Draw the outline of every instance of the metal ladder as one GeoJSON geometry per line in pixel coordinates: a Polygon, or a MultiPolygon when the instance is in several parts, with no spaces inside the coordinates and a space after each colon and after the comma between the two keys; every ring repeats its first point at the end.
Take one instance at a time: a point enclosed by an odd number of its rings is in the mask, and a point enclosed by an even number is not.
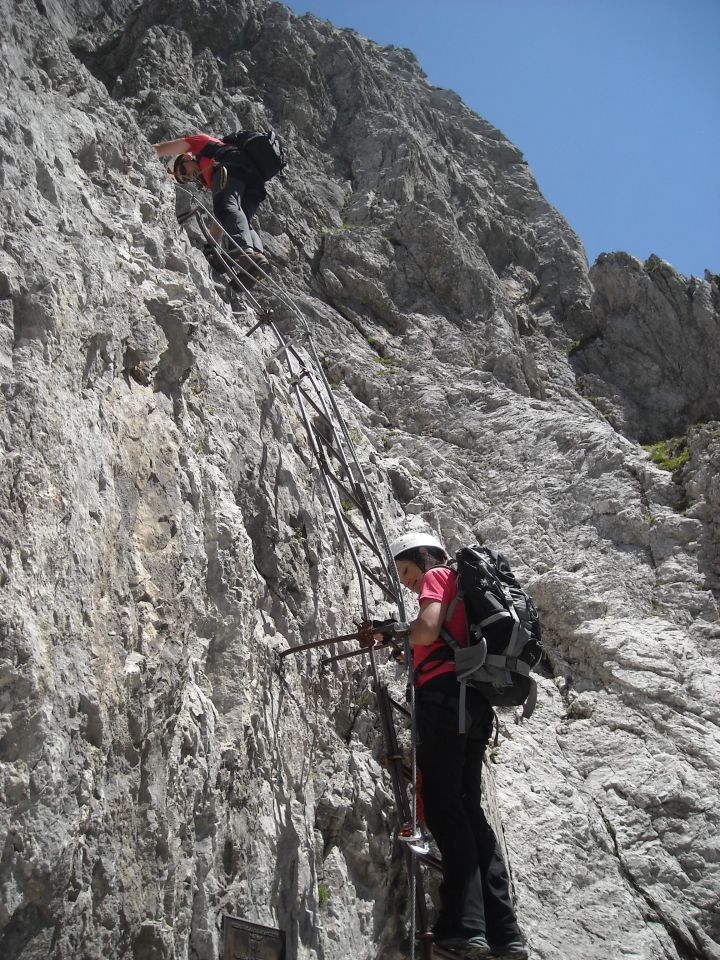
{"type": "MultiPolygon", "coordinates": [[[[269,310],[255,296],[248,282],[249,273],[241,268],[210,232],[210,223],[218,225],[230,249],[239,250],[208,210],[195,201],[187,212],[177,218],[184,223],[193,218],[216,257],[224,263],[226,282],[244,293],[245,298],[257,310],[259,319],[246,333],[250,337],[263,328],[272,334],[278,346],[267,362],[282,359],[288,371],[290,390],[303,424],[340,532],[353,564],[361,598],[362,620],[356,633],[304,643],[278,653],[278,660],[310,649],[328,647],[344,641],[358,641],[356,649],[320,658],[321,667],[352,657],[368,657],[399,828],[409,822],[413,835],[418,834],[416,794],[408,795],[408,785],[417,783],[414,687],[410,682],[410,708],[395,702],[379,675],[367,589],[371,582],[397,607],[399,623],[407,619],[400,583],[380,514],[355,446],[324,371],[305,316],[289,294],[267,273],[259,269],[263,282],[263,299],[274,298],[292,313],[298,328],[295,338],[285,338],[269,310]],[[398,741],[395,713],[411,726],[411,765],[404,764],[398,741]],[[374,570],[360,554],[359,547],[369,553],[377,565],[374,570]],[[361,518],[354,522],[344,504],[353,504],[361,518]]],[[[457,954],[434,945],[427,914],[423,876],[419,866],[442,871],[441,861],[428,853],[416,852],[409,843],[402,843],[410,890],[410,956],[414,960],[419,945],[421,960],[457,958],[457,954]]],[[[412,657],[407,633],[402,648],[411,671],[412,657]]]]}

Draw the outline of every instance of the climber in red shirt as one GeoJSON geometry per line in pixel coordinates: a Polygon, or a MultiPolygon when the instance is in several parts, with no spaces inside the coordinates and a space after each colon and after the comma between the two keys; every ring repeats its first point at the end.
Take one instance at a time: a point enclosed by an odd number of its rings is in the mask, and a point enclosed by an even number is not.
{"type": "Polygon", "coordinates": [[[483,757],[493,726],[493,709],[477,689],[467,687],[465,731],[459,730],[460,684],[456,678],[454,659],[433,656],[446,645],[440,633],[444,627],[461,647],[468,643],[468,630],[463,602],[451,603],[457,594],[456,574],[447,564],[447,555],[441,543],[433,535],[414,532],[400,537],[390,545],[402,585],[419,596],[419,615],[409,624],[416,691],[416,716],[418,740],[418,765],[421,773],[425,821],[442,855],[443,881],[440,887],[441,908],[433,930],[435,942],[457,951],[469,960],[491,957],[507,960],[525,960],[528,956],[511,901],[507,871],[496,838],[481,808],[481,777],[483,757]],[[446,623],[448,607],[452,613],[446,623]]]}
{"type": "MultiPolygon", "coordinates": [[[[153,145],[158,156],[175,158],[168,164],[168,170],[178,183],[198,182],[213,194],[213,214],[232,241],[228,254],[244,269],[254,273],[254,266],[266,271],[270,264],[264,252],[262,242],[252,223],[257,208],[267,195],[263,178],[256,165],[243,149],[204,134],[198,134],[153,145]]],[[[222,230],[214,223],[211,232],[215,240],[220,241],[222,230]]],[[[212,248],[206,248],[206,254],[212,263],[212,248]]]]}

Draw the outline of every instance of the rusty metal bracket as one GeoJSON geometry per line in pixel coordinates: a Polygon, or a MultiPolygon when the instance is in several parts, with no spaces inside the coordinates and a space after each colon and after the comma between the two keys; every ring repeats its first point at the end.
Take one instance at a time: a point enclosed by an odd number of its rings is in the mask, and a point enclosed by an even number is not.
{"type": "Polygon", "coordinates": [[[278,659],[282,659],[289,655],[304,652],[304,651],[347,641],[357,640],[363,649],[371,648],[374,644],[374,630],[372,621],[364,621],[358,624],[358,628],[354,633],[328,638],[318,640],[292,647],[278,653],[278,659]]]}
{"type": "Polygon", "coordinates": [[[273,322],[272,320],[271,311],[267,310],[261,313],[258,320],[246,333],[246,337],[250,337],[252,335],[260,328],[273,322]]]}

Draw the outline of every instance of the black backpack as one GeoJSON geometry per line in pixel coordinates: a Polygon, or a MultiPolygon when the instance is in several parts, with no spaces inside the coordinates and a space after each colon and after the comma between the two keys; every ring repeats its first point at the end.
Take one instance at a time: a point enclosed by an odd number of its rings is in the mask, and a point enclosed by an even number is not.
{"type": "Polygon", "coordinates": [[[259,179],[267,181],[282,171],[286,165],[285,151],[282,143],[274,131],[270,130],[265,133],[254,131],[238,131],[222,138],[223,143],[230,147],[238,149],[249,159],[259,179]]]}
{"type": "Polygon", "coordinates": [[[440,636],[448,645],[447,654],[442,649],[421,663],[420,672],[428,665],[453,655],[457,679],[461,685],[460,708],[460,733],[465,731],[465,694],[467,685],[477,688],[491,705],[514,706],[524,704],[523,715],[528,718],[534,710],[537,696],[536,683],[530,675],[531,670],[541,659],[543,653],[539,615],[531,597],[520,587],[505,556],[482,546],[474,545],[458,551],[449,566],[455,571],[457,579],[457,596],[448,607],[445,624],[452,618],[456,601],[464,603],[468,629],[468,645],[461,647],[443,626],[440,636]]]}
{"type": "Polygon", "coordinates": [[[231,170],[236,170],[254,180],[265,182],[280,172],[286,165],[284,147],[274,131],[270,130],[266,134],[255,131],[238,131],[223,137],[221,143],[208,142],[199,152],[198,156],[207,156],[231,170]]]}

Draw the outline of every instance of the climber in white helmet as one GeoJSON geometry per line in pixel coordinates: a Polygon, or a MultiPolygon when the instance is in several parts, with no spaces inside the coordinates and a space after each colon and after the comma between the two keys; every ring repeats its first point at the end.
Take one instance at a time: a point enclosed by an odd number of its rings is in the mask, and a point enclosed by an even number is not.
{"type": "Polygon", "coordinates": [[[447,565],[447,554],[441,542],[432,533],[410,532],[389,544],[402,584],[418,596],[420,608],[417,616],[409,625],[414,671],[418,741],[418,764],[422,777],[424,817],[442,855],[443,879],[440,889],[441,908],[433,929],[435,942],[473,960],[486,957],[523,960],[528,956],[511,901],[508,876],[498,844],[481,808],[481,776],[483,757],[493,727],[493,711],[478,689],[468,688],[466,698],[465,733],[460,733],[458,721],[460,689],[452,657],[441,656],[447,645],[440,635],[444,627],[461,647],[467,644],[468,631],[463,602],[452,603],[457,593],[455,572],[447,565]],[[448,608],[452,614],[446,623],[448,608]]]}

